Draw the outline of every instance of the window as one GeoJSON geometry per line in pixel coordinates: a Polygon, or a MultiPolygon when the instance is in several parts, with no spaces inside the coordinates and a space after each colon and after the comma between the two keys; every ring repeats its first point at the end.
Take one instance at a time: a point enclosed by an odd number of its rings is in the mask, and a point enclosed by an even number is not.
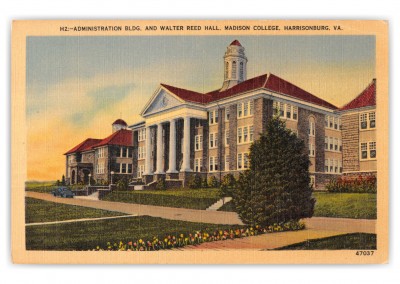
{"type": "Polygon", "coordinates": [[[201,172],[202,170],[202,159],[200,158],[196,158],[195,161],[195,172],[201,172]]]}
{"type": "Polygon", "coordinates": [[[210,157],[209,160],[209,164],[210,172],[217,171],[218,171],[218,162],[217,157],[210,157]]]}
{"type": "Polygon", "coordinates": [[[333,160],[331,159],[329,159],[329,167],[330,165],[329,170],[331,172],[333,172],[333,160]]]}
{"type": "Polygon", "coordinates": [[[342,141],[343,140],[339,139],[339,151],[342,151],[343,147],[342,149],[342,141]]]}
{"type": "Polygon", "coordinates": [[[334,138],[334,150],[337,151],[339,150],[339,144],[338,146],[339,142],[338,144],[338,138],[334,138]]]}
{"type": "Polygon", "coordinates": [[[121,164],[121,168],[120,172],[122,173],[126,173],[127,165],[128,164],[123,163],[121,164]]]}
{"type": "Polygon", "coordinates": [[[203,136],[201,135],[196,135],[195,138],[195,151],[198,151],[204,149],[202,148],[203,144],[203,136]]]}
{"type": "Polygon", "coordinates": [[[342,161],[340,159],[338,162],[339,168],[339,172],[342,173],[343,171],[342,161]]]}
{"type": "Polygon", "coordinates": [[[144,128],[140,129],[138,131],[138,141],[141,142],[139,141],[144,141],[146,138],[146,129],[144,128]]]}
{"type": "Polygon", "coordinates": [[[237,69],[237,65],[236,61],[233,61],[232,64],[232,79],[236,79],[237,75],[236,77],[237,69]]]}
{"type": "Polygon", "coordinates": [[[244,143],[248,142],[248,127],[244,127],[243,130],[243,141],[244,143]]]}
{"type": "Polygon", "coordinates": [[[375,112],[370,112],[369,115],[369,127],[371,128],[375,128],[375,112]]]}
{"type": "Polygon", "coordinates": [[[333,138],[331,137],[329,137],[329,150],[333,151],[334,146],[333,145],[333,138]]]}
{"type": "Polygon", "coordinates": [[[99,162],[96,168],[96,173],[99,174],[104,174],[105,166],[104,162],[100,162],[100,164],[99,162]]]}
{"type": "Polygon", "coordinates": [[[312,117],[310,117],[309,120],[309,136],[315,136],[315,119],[312,117]]]}
{"type": "Polygon", "coordinates": [[[217,124],[218,122],[218,110],[212,110],[214,111],[209,111],[209,124],[212,125],[217,124]]]}
{"type": "Polygon", "coordinates": [[[225,171],[229,170],[229,162],[230,160],[229,155],[226,155],[225,158],[225,171]]]}
{"type": "Polygon", "coordinates": [[[120,157],[128,157],[128,153],[129,151],[127,147],[120,147],[120,157]]]}
{"type": "Polygon", "coordinates": [[[237,165],[237,169],[239,170],[242,169],[242,157],[243,157],[242,153],[238,153],[237,165]]]}
{"type": "Polygon", "coordinates": [[[132,164],[128,164],[128,173],[132,173],[132,164]]]}
{"type": "Polygon", "coordinates": [[[315,187],[315,176],[310,176],[310,187],[314,189],[315,187]]]}
{"type": "Polygon", "coordinates": [[[250,142],[253,142],[254,140],[254,127],[252,126],[248,127],[250,128],[249,133],[250,131],[250,142]]]}
{"type": "Polygon", "coordinates": [[[218,141],[218,137],[217,133],[210,133],[209,136],[209,147],[210,149],[215,148],[217,147],[218,141]]]}
{"type": "Polygon", "coordinates": [[[363,129],[367,129],[368,124],[367,123],[367,113],[364,113],[360,114],[360,128],[363,129]]]}
{"type": "Polygon", "coordinates": [[[334,162],[334,172],[337,173],[339,172],[338,165],[338,161],[336,160],[332,161],[334,162]]]}
{"type": "Polygon", "coordinates": [[[244,153],[243,156],[243,167],[244,169],[248,169],[249,167],[249,155],[248,153],[244,153]]]}
{"type": "Polygon", "coordinates": [[[237,117],[240,118],[242,117],[243,113],[243,105],[242,103],[238,103],[237,106],[237,117]]]}
{"type": "Polygon", "coordinates": [[[367,146],[368,148],[368,143],[364,142],[366,143],[361,143],[361,147],[360,145],[361,151],[361,159],[367,159],[368,157],[368,151],[367,146]]]}
{"type": "Polygon", "coordinates": [[[145,166],[143,165],[139,165],[137,173],[138,178],[141,178],[143,175],[145,170],[145,166]]]}
{"type": "Polygon", "coordinates": [[[334,120],[334,129],[338,130],[338,118],[335,117],[334,120]]]}
{"type": "Polygon", "coordinates": [[[326,135],[325,137],[325,150],[328,150],[328,143],[329,139],[326,135]]]}
{"type": "Polygon", "coordinates": [[[333,121],[334,119],[331,115],[329,118],[329,128],[333,128],[333,121]]]}
{"type": "Polygon", "coordinates": [[[313,143],[309,143],[309,156],[311,157],[315,157],[315,145],[313,143]]]}
{"type": "Polygon", "coordinates": [[[254,112],[254,104],[253,100],[249,100],[251,101],[248,101],[240,103],[237,104],[237,114],[238,118],[252,116],[254,112]]]}
{"type": "Polygon", "coordinates": [[[226,107],[225,110],[225,121],[229,121],[229,117],[230,111],[229,107],[226,107]]]}
{"type": "Polygon", "coordinates": [[[225,130],[225,146],[229,146],[229,130],[225,130]]]}
{"type": "Polygon", "coordinates": [[[229,67],[229,63],[227,61],[225,64],[225,78],[228,78],[229,67]]]}
{"type": "Polygon", "coordinates": [[[273,115],[278,115],[279,111],[279,103],[277,101],[273,101],[273,115]]]}
{"type": "Polygon", "coordinates": [[[280,117],[284,117],[284,103],[281,102],[279,105],[279,113],[280,117]]]}
{"type": "Polygon", "coordinates": [[[242,143],[242,128],[238,128],[237,137],[237,143],[240,144],[242,143]]]}
{"type": "Polygon", "coordinates": [[[290,119],[291,119],[291,106],[292,105],[288,104],[286,106],[286,117],[290,119]]]}
{"type": "Polygon", "coordinates": [[[369,149],[370,157],[371,159],[375,159],[376,157],[376,142],[369,142],[369,149]]]}
{"type": "Polygon", "coordinates": [[[298,118],[298,107],[297,106],[293,106],[293,120],[297,120],[298,118]]]}
{"type": "Polygon", "coordinates": [[[250,100],[249,105],[249,114],[251,117],[254,113],[254,101],[252,100],[250,100]]]}
{"type": "Polygon", "coordinates": [[[145,148],[144,146],[142,147],[138,147],[138,160],[146,158],[145,157],[145,148]]]}
{"type": "Polygon", "coordinates": [[[237,158],[238,156],[237,162],[237,166],[238,170],[244,169],[248,169],[249,167],[249,154],[247,153],[238,153],[237,158]]]}
{"type": "Polygon", "coordinates": [[[244,73],[243,66],[243,62],[240,62],[239,77],[239,78],[242,82],[244,79],[244,75],[243,71],[244,73]]]}
{"type": "Polygon", "coordinates": [[[327,159],[325,159],[325,172],[329,172],[329,160],[327,159]]]}
{"type": "Polygon", "coordinates": [[[99,148],[98,151],[98,156],[99,158],[103,158],[105,155],[105,148],[99,148]]]}

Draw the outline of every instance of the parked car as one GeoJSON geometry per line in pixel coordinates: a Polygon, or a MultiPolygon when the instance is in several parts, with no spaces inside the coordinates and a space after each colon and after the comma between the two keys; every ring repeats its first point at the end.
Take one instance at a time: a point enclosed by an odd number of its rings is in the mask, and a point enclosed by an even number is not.
{"type": "Polygon", "coordinates": [[[55,197],[59,196],[58,197],[68,198],[72,198],[76,195],[74,193],[67,188],[65,187],[59,187],[52,191],[52,193],[55,197]]]}

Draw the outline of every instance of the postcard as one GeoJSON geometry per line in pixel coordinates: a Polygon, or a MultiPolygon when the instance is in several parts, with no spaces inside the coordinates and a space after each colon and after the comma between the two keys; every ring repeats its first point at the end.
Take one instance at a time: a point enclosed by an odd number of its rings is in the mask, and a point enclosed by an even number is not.
{"type": "Polygon", "coordinates": [[[388,23],[384,21],[252,20],[92,20],[38,21],[14,21],[12,27],[12,189],[12,255],[14,263],[63,264],[381,264],[388,262],[389,175],[388,152],[388,23]]]}

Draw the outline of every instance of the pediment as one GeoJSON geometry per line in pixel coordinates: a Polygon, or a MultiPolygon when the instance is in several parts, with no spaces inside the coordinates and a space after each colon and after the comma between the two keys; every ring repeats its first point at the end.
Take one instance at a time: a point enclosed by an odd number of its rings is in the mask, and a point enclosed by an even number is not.
{"type": "Polygon", "coordinates": [[[173,94],[170,93],[166,90],[162,88],[161,87],[143,113],[143,115],[147,115],[156,113],[170,109],[180,105],[182,102],[176,98],[173,94]]]}

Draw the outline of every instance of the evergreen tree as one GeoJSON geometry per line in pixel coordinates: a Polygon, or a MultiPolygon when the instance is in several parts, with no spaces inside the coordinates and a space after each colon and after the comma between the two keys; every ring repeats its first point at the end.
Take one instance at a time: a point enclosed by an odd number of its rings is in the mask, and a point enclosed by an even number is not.
{"type": "Polygon", "coordinates": [[[61,185],[66,185],[65,177],[66,176],[62,175],[61,185]]]}
{"type": "Polygon", "coordinates": [[[240,218],[245,224],[267,226],[276,223],[283,223],[291,220],[296,221],[302,218],[312,217],[314,209],[315,199],[312,198],[312,187],[310,186],[309,169],[309,158],[303,140],[299,139],[295,134],[285,127],[285,123],[278,118],[273,118],[268,122],[265,133],[261,134],[260,138],[251,145],[249,157],[250,161],[250,166],[249,170],[240,175],[237,185],[237,189],[234,193],[233,199],[235,206],[240,218]]]}

